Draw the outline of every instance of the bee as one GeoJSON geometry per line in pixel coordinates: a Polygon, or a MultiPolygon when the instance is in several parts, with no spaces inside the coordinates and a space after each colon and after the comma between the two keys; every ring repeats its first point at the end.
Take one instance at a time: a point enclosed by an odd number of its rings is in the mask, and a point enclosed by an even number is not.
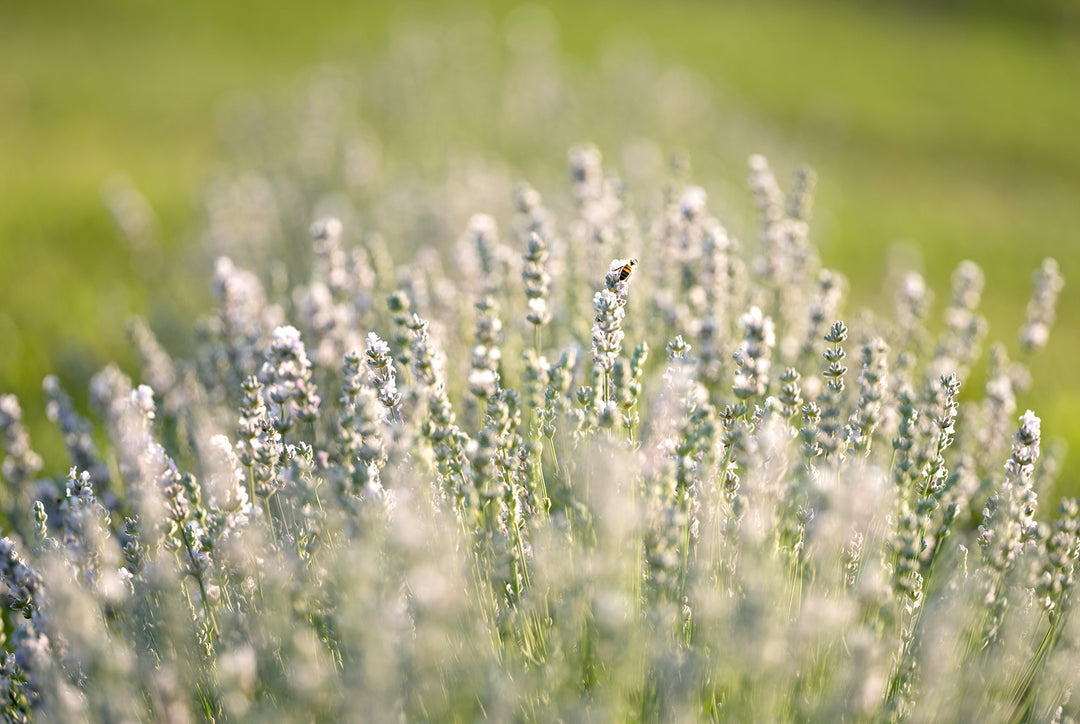
{"type": "Polygon", "coordinates": [[[631,258],[627,264],[625,264],[617,270],[618,277],[618,281],[621,282],[628,280],[632,273],[634,268],[638,262],[636,258],[631,258]]]}

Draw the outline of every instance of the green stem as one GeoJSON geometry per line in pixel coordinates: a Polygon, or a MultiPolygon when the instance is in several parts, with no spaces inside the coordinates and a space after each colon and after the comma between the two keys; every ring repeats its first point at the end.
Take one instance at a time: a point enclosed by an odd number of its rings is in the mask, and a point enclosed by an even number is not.
{"type": "Polygon", "coordinates": [[[201,604],[208,624],[212,640],[216,640],[217,634],[217,630],[215,618],[210,607],[205,584],[201,572],[197,573],[194,568],[197,564],[192,540],[188,535],[186,529],[181,522],[178,526],[180,532],[182,541],[187,552],[188,559],[193,567],[193,570],[189,571],[189,575],[196,580],[200,591],[201,604]]]}

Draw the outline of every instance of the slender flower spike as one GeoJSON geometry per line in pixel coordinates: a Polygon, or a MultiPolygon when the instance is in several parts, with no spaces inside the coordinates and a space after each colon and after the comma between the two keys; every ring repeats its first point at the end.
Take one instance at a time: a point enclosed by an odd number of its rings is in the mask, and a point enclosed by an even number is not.
{"type": "Polygon", "coordinates": [[[1037,496],[1032,486],[1034,466],[1040,454],[1041,420],[1029,409],[1020,419],[1021,423],[1014,437],[1012,455],[1005,465],[1005,480],[999,491],[987,501],[987,505],[983,512],[984,522],[980,527],[979,544],[992,555],[991,564],[1002,570],[1009,565],[1020,551],[1024,541],[1033,539],[1037,534],[1037,524],[1034,519],[1037,496]]]}
{"type": "Polygon", "coordinates": [[[483,289],[484,293],[493,292],[498,288],[505,277],[501,276],[507,261],[506,256],[507,250],[499,241],[498,229],[494,218],[487,214],[475,214],[469,220],[466,235],[474,247],[480,262],[482,275],[484,280],[483,289]]]}
{"type": "Polygon", "coordinates": [[[775,177],[763,155],[755,154],[749,158],[750,170],[749,184],[755,197],[755,201],[761,217],[763,228],[767,230],[773,224],[780,220],[783,215],[783,196],[775,177]]]}
{"type": "Polygon", "coordinates": [[[829,388],[840,394],[845,388],[843,376],[848,370],[841,363],[846,354],[841,344],[847,339],[847,329],[842,321],[837,321],[832,325],[829,334],[825,336],[825,341],[834,345],[832,349],[827,349],[823,355],[828,364],[824,374],[828,379],[829,388]]]}
{"type": "Polygon", "coordinates": [[[635,348],[628,365],[622,359],[616,362],[613,384],[618,401],[622,409],[622,414],[625,427],[632,431],[637,427],[640,421],[640,415],[636,407],[642,391],[641,381],[644,371],[644,364],[647,359],[649,350],[647,343],[643,342],[635,348]]]}
{"type": "Polygon", "coordinates": [[[391,417],[401,400],[401,396],[397,389],[396,382],[396,373],[389,345],[373,332],[367,334],[365,352],[368,374],[368,379],[376,391],[379,401],[385,409],[387,418],[391,417]]]}
{"type": "Polygon", "coordinates": [[[498,388],[499,370],[501,359],[502,324],[498,315],[499,307],[493,296],[485,295],[474,305],[478,313],[476,321],[475,343],[472,350],[471,367],[468,380],[470,392],[482,400],[494,395],[498,388]]]}
{"type": "Polygon", "coordinates": [[[271,416],[278,430],[284,432],[293,427],[297,418],[304,422],[313,422],[317,417],[321,400],[312,381],[312,364],[308,357],[298,330],[290,325],[274,329],[273,337],[260,373],[261,381],[267,386],[265,391],[270,407],[271,416]]]}
{"type": "Polygon", "coordinates": [[[37,571],[22,560],[17,546],[9,537],[2,537],[0,541],[0,581],[6,586],[7,592],[6,596],[9,607],[21,611],[23,616],[29,620],[35,611],[38,596],[43,582],[37,571]]]}
{"type": "Polygon", "coordinates": [[[790,218],[801,221],[809,221],[813,204],[813,195],[817,180],[816,174],[812,168],[805,166],[797,170],[794,184],[787,198],[786,211],[790,218]]]}
{"type": "Polygon", "coordinates": [[[740,318],[739,325],[744,334],[744,341],[734,356],[738,369],[735,374],[734,393],[740,399],[764,395],[768,387],[771,352],[776,343],[775,330],[772,319],[764,315],[759,307],[754,306],[740,318]]]}
{"type": "Polygon", "coordinates": [[[1032,467],[1039,457],[1040,452],[1041,420],[1031,410],[1027,410],[1020,419],[1021,424],[1014,438],[1013,455],[1006,467],[1012,473],[1010,466],[1021,468],[1017,471],[1025,479],[1030,477],[1032,467]]]}
{"type": "Polygon", "coordinates": [[[923,506],[930,505],[930,499],[940,496],[949,474],[945,464],[944,454],[954,441],[955,425],[958,408],[957,398],[961,385],[957,377],[953,374],[940,378],[940,414],[934,418],[934,424],[938,431],[937,442],[929,461],[921,473],[921,491],[923,498],[923,506]]]}
{"type": "Polygon", "coordinates": [[[829,333],[823,338],[833,346],[826,349],[823,356],[827,364],[823,374],[828,384],[819,399],[819,405],[821,409],[821,417],[819,428],[822,434],[821,443],[826,454],[830,455],[836,452],[843,452],[846,448],[846,432],[845,425],[841,420],[841,406],[845,385],[844,376],[848,370],[842,363],[846,356],[846,352],[842,344],[847,339],[848,331],[843,322],[838,320],[831,327],[829,333]]]}
{"type": "Polygon", "coordinates": [[[77,412],[69,395],[60,385],[58,378],[52,374],[43,379],[43,387],[46,397],[46,415],[61,431],[70,459],[76,467],[89,472],[91,477],[99,488],[107,486],[110,473],[107,465],[102,461],[93,438],[93,428],[91,422],[77,412]]]}
{"type": "Polygon", "coordinates": [[[22,410],[16,397],[10,394],[0,395],[0,440],[7,455],[3,463],[2,472],[5,483],[15,489],[29,483],[44,465],[41,457],[32,449],[29,435],[22,423],[22,410]]]}
{"type": "Polygon", "coordinates": [[[1055,305],[1059,294],[1064,286],[1064,279],[1060,272],[1057,262],[1053,259],[1046,259],[1034,276],[1034,291],[1026,310],[1026,321],[1020,331],[1020,339],[1025,351],[1031,352],[1041,349],[1047,343],[1050,328],[1055,320],[1055,305]]]}
{"type": "Polygon", "coordinates": [[[1080,500],[1067,498],[1062,500],[1059,511],[1059,516],[1055,521],[1046,542],[1046,557],[1042,564],[1037,587],[1037,592],[1040,601],[1046,610],[1055,614],[1060,603],[1064,601],[1069,591],[1075,584],[1080,563],[1080,500]]]}
{"type": "Polygon", "coordinates": [[[412,303],[408,295],[403,290],[398,290],[389,295],[387,299],[387,307],[391,314],[394,327],[394,332],[391,338],[397,359],[404,368],[410,367],[412,360],[411,344],[413,336],[410,325],[413,316],[412,303]]]}
{"type": "Polygon", "coordinates": [[[802,392],[799,382],[801,377],[798,371],[789,367],[785,371],[780,378],[782,385],[779,398],[785,417],[792,418],[798,415],[802,407],[802,392]]]}
{"type": "Polygon", "coordinates": [[[987,573],[985,602],[988,612],[983,631],[984,643],[990,643],[1000,636],[1002,622],[1009,603],[1006,586],[1008,572],[1015,567],[1025,548],[1034,548],[1041,536],[1039,524],[1036,520],[1037,494],[1034,488],[1034,466],[1040,455],[1041,421],[1033,412],[1029,410],[1020,419],[1020,425],[1014,437],[1012,455],[1005,465],[1005,478],[996,492],[987,500],[977,541],[982,549],[987,573]]]}
{"type": "Polygon", "coordinates": [[[546,267],[548,257],[547,246],[542,237],[533,231],[529,236],[522,274],[528,306],[527,321],[537,327],[547,324],[551,321],[552,315],[548,308],[551,278],[546,267]]]}
{"type": "Polygon", "coordinates": [[[429,333],[429,322],[414,312],[407,326],[412,331],[413,335],[410,351],[413,375],[416,381],[429,389],[442,385],[442,377],[445,360],[440,350],[433,346],[429,333]]]}
{"type": "Polygon", "coordinates": [[[624,336],[621,326],[625,313],[623,301],[617,293],[605,288],[594,295],[594,307],[596,314],[592,335],[594,364],[599,371],[608,373],[612,370],[615,360],[619,354],[624,336]]]}
{"type": "Polygon", "coordinates": [[[939,341],[935,363],[937,372],[943,375],[958,370],[962,375],[971,363],[978,357],[987,327],[986,319],[977,312],[985,284],[985,275],[979,266],[971,261],[962,261],[952,275],[951,301],[945,312],[946,329],[939,341]]]}
{"type": "Polygon", "coordinates": [[[862,357],[863,371],[859,378],[860,392],[855,413],[850,418],[847,429],[849,448],[865,455],[869,454],[873,432],[881,421],[883,403],[887,385],[887,359],[888,345],[880,338],[873,338],[863,346],[862,357]]]}
{"type": "Polygon", "coordinates": [[[599,196],[603,180],[602,156],[599,150],[594,146],[586,144],[574,147],[569,153],[569,162],[571,178],[574,185],[574,194],[579,200],[583,200],[599,196]]]}

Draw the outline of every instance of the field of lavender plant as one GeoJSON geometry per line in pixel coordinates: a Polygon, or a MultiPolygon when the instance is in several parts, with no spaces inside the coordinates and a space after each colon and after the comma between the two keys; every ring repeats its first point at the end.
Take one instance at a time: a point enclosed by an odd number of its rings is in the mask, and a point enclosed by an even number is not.
{"type": "MultiPolygon", "coordinates": [[[[669,174],[653,217],[639,215],[618,175],[593,145],[569,151],[569,190],[516,187],[507,219],[474,213],[450,250],[423,243],[405,258],[377,230],[360,228],[341,197],[334,217],[311,213],[310,243],[251,259],[243,233],[217,234],[213,312],[198,321],[194,349],[170,358],[143,321],[129,330],[142,365],[137,381],[111,365],[93,378],[91,396],[102,430],[78,412],[56,378],[45,380],[49,416],[61,430],[72,466],[66,480],[44,479],[14,396],[0,397],[7,534],[0,542],[0,576],[10,605],[0,677],[0,701],[6,721],[439,721],[580,719],[606,721],[1072,721],[1079,629],[1070,611],[1080,548],[1080,503],[1038,503],[1056,468],[1041,449],[1039,416],[1016,408],[1015,392],[1030,382],[1026,369],[992,344],[986,384],[957,398],[982,347],[981,270],[970,261],[957,268],[945,309],[932,310],[922,277],[904,276],[892,315],[845,314],[843,276],[822,266],[808,235],[815,175],[804,168],[782,189],[763,156],[749,158],[749,193],[758,211],[758,239],[740,244],[711,212],[706,189],[669,174]],[[931,335],[925,322],[940,313],[945,331],[931,335]]],[[[1049,259],[1040,268],[1021,336],[1032,349],[1046,343],[1062,279],[1049,259]]],[[[260,201],[285,225],[303,190],[280,181],[260,201]]]]}
{"type": "MultiPolygon", "coordinates": [[[[366,72],[327,66],[282,98],[234,97],[222,107],[223,158],[204,191],[196,241],[176,251],[136,179],[111,177],[101,195],[140,283],[157,289],[151,311],[125,325],[133,363],[105,365],[83,389],[52,373],[40,388],[52,437],[36,434],[33,399],[0,393],[0,655],[0,708],[4,721],[1076,721],[1080,627],[1071,611],[1080,553],[1080,499],[1053,497],[1064,454],[1023,399],[1068,399],[1068,381],[1039,375],[1065,276],[1052,258],[1010,275],[1028,300],[999,292],[987,270],[1019,258],[992,245],[947,269],[895,253],[878,279],[850,279],[827,261],[831,208],[816,199],[818,173],[790,161],[797,151],[692,73],[622,51],[582,75],[554,52],[551,18],[532,7],[505,22],[506,48],[493,50],[486,21],[399,35],[366,72]],[[586,127],[605,143],[581,142],[586,127]]],[[[119,308],[98,283],[83,290],[101,310],[119,308]]]]}

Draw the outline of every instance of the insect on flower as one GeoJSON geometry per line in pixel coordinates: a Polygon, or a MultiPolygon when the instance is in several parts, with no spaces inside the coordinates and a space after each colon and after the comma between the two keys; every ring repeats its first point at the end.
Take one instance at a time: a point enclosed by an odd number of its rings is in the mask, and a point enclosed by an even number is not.
{"type": "Polygon", "coordinates": [[[631,258],[628,262],[618,269],[618,282],[626,281],[631,275],[635,266],[638,263],[636,258],[631,258]]]}

